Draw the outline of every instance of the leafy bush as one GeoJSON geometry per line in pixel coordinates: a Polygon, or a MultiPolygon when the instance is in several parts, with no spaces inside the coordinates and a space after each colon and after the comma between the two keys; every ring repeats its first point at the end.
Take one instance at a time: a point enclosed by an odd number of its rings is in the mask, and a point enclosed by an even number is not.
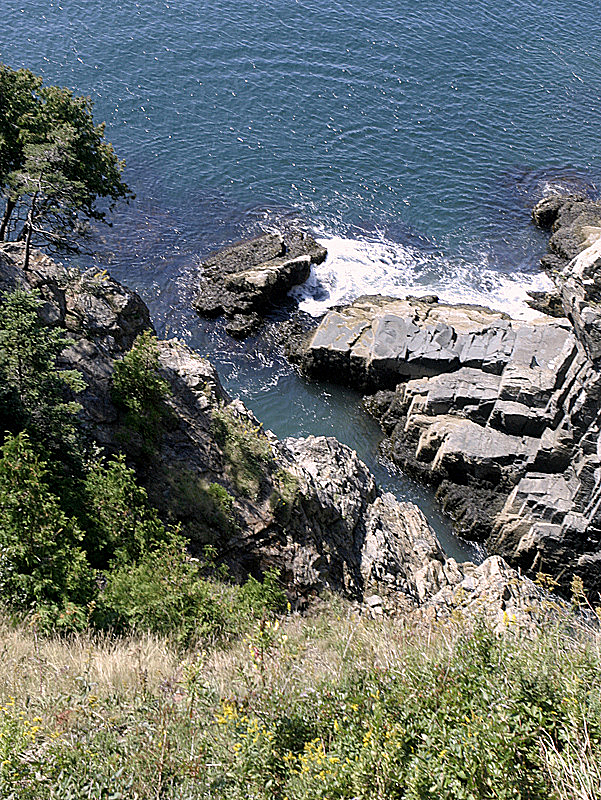
{"type": "Polygon", "coordinates": [[[251,425],[249,421],[238,416],[232,409],[225,407],[213,411],[212,430],[215,437],[222,448],[226,461],[226,472],[242,495],[253,499],[257,499],[268,474],[273,460],[271,448],[268,440],[261,428],[251,425]]]}
{"type": "Polygon", "coordinates": [[[127,630],[147,630],[175,638],[179,644],[189,646],[199,640],[218,637],[225,633],[230,619],[226,608],[220,603],[215,585],[203,579],[200,573],[198,563],[186,553],[183,542],[174,537],[172,541],[163,543],[154,549],[143,554],[135,566],[125,565],[108,573],[106,586],[102,594],[101,605],[107,621],[119,628],[127,630]]]}
{"type": "Polygon", "coordinates": [[[299,493],[300,484],[298,478],[286,470],[278,467],[273,474],[273,490],[269,500],[271,509],[272,509],[277,520],[284,525],[290,522],[299,493]]]}
{"type": "Polygon", "coordinates": [[[138,484],[134,470],[126,465],[123,454],[112,457],[109,461],[99,457],[93,462],[85,478],[84,495],[86,506],[86,545],[94,565],[104,567],[134,562],[147,551],[170,539],[169,533],[159,518],[155,509],[151,507],[145,489],[138,484]]]}
{"type": "MultiPolygon", "coordinates": [[[[75,520],[68,518],[61,509],[59,500],[50,490],[46,479],[48,474],[46,463],[37,456],[26,432],[15,435],[8,434],[0,451],[0,594],[5,602],[15,608],[27,611],[45,609],[44,616],[49,622],[62,616],[67,604],[85,605],[92,598],[95,586],[94,576],[81,545],[83,535],[75,520]]],[[[82,616],[70,614],[66,617],[81,625],[82,616]]]]}
{"type": "Polygon", "coordinates": [[[248,609],[256,616],[280,613],[286,609],[287,603],[287,598],[280,581],[280,571],[276,569],[270,569],[264,574],[262,583],[251,575],[242,586],[240,596],[240,605],[244,608],[248,609]]]}
{"type": "Polygon", "coordinates": [[[164,478],[169,491],[171,508],[177,509],[177,521],[181,524],[186,535],[196,546],[216,542],[230,536],[239,530],[234,505],[234,499],[225,487],[215,482],[210,483],[190,469],[178,464],[169,466],[164,472],[164,478]]]}
{"type": "Polygon", "coordinates": [[[161,434],[161,426],[168,416],[166,401],[170,393],[169,384],[160,375],[157,341],[152,331],[147,330],[138,335],[130,351],[114,365],[113,380],[113,398],[117,405],[124,409],[126,430],[141,437],[143,450],[150,453],[156,448],[161,434]]]}
{"type": "Polygon", "coordinates": [[[0,415],[7,426],[14,432],[26,428],[31,438],[41,443],[56,456],[68,457],[78,445],[78,431],[75,415],[82,406],[67,398],[67,394],[81,391],[85,385],[79,372],[71,370],[59,370],[56,365],[58,357],[69,341],[62,330],[43,325],[39,313],[42,300],[23,290],[19,289],[2,296],[0,320],[0,374],[2,381],[2,394],[0,398],[0,415]]]}

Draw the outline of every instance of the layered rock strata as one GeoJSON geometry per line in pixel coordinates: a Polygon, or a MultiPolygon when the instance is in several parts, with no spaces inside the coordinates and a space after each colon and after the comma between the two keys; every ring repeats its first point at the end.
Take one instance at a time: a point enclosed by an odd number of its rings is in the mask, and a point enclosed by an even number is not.
{"type": "Polygon", "coordinates": [[[165,520],[180,524],[194,550],[211,543],[236,577],[278,566],[294,600],[328,587],[361,601],[369,599],[371,609],[385,605],[396,612],[422,608],[438,618],[463,607],[470,614],[477,606],[499,628],[517,623],[528,627],[537,623],[532,596],[541,597],[540,590],[499,560],[489,560],[479,567],[447,559],[420,509],[379,491],[369,470],[351,449],[331,438],[315,437],[277,441],[239,401],[228,399],[211,364],[176,339],[157,342],[161,374],[169,384],[168,411],[151,450],[124,429],[124,412],[113,402],[111,378],[115,362],[129,350],[138,334],[151,327],[148,310],[138,295],[112,280],[105,272],[80,272],[60,266],[39,253],[33,253],[27,272],[21,269],[23,250],[19,245],[1,245],[0,250],[0,286],[5,292],[18,286],[39,293],[45,301],[40,313],[46,324],[63,327],[72,341],[62,354],[62,367],[80,370],[88,386],[79,397],[84,428],[109,452],[124,449],[165,520]]]}
{"type": "Polygon", "coordinates": [[[362,297],[349,306],[330,310],[317,329],[294,347],[304,371],[374,392],[367,404],[388,433],[391,456],[405,469],[435,485],[443,506],[466,537],[486,542],[488,547],[528,573],[549,572],[567,589],[573,575],[580,575],[591,593],[601,591],[601,374],[597,360],[597,283],[601,281],[601,205],[571,198],[564,205],[555,199],[537,207],[537,219],[554,222],[551,257],[566,318],[541,317],[531,322],[513,320],[501,313],[477,306],[453,306],[429,300],[362,297]]]}
{"type": "Polygon", "coordinates": [[[308,233],[297,230],[288,230],[282,233],[268,233],[251,240],[242,242],[214,253],[200,264],[198,291],[193,305],[199,314],[210,317],[226,315],[226,331],[237,338],[243,338],[260,326],[263,314],[274,304],[281,303],[291,288],[306,281],[309,276],[311,265],[322,263],[328,253],[308,233]]]}
{"type": "Polygon", "coordinates": [[[540,227],[551,230],[548,253],[541,259],[541,265],[553,278],[557,285],[557,294],[564,314],[571,322],[590,359],[595,362],[601,355],[601,309],[599,304],[601,300],[601,203],[579,195],[559,196],[555,195],[541,200],[533,210],[533,220],[540,227]]]}

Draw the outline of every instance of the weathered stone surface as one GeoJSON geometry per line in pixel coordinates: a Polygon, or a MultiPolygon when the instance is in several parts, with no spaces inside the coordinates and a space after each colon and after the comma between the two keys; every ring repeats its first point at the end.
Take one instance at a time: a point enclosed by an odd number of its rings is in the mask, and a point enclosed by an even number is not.
{"type": "MultiPolygon", "coordinates": [[[[582,308],[569,319],[542,317],[526,323],[480,307],[452,306],[427,300],[362,297],[349,306],[330,311],[315,330],[294,343],[298,360],[305,371],[366,389],[380,389],[368,404],[390,438],[388,446],[392,458],[411,474],[435,486],[442,505],[466,537],[488,542],[488,547],[533,574],[540,570],[559,575],[566,589],[573,574],[581,575],[589,591],[601,591],[601,380],[590,336],[597,319],[593,310],[589,328],[582,308]]],[[[565,287],[575,274],[596,277],[597,248],[601,256],[601,239],[588,227],[588,236],[578,238],[584,249],[569,265],[570,274],[561,285],[565,302],[565,287]]],[[[594,213],[589,203],[586,213],[572,207],[569,218],[572,225],[594,213]]],[[[563,218],[562,205],[555,201],[548,206],[557,212],[556,227],[563,218]]]]}
{"type": "Polygon", "coordinates": [[[601,202],[591,200],[583,196],[557,195],[541,201],[535,208],[533,214],[534,221],[542,227],[552,226],[552,235],[549,242],[550,253],[543,257],[541,264],[552,276],[557,283],[563,311],[572,322],[579,338],[591,359],[595,360],[601,357],[601,239],[601,202]]]}
{"type": "Polygon", "coordinates": [[[75,336],[85,333],[86,338],[102,344],[111,352],[117,353],[130,347],[138,333],[152,327],[148,310],[138,294],[128,289],[112,279],[106,271],[93,269],[83,272],[66,268],[39,252],[33,252],[27,272],[21,269],[24,245],[20,243],[6,243],[0,247],[0,286],[4,291],[20,286],[38,291],[47,304],[42,309],[42,315],[49,324],[60,324],[75,336]]]}
{"type": "Polygon", "coordinates": [[[330,311],[306,344],[301,359],[303,369],[315,374],[334,374],[339,381],[366,388],[373,387],[394,386],[402,379],[437,375],[455,370],[462,366],[476,366],[487,372],[499,374],[508,360],[513,348],[515,328],[505,314],[481,307],[464,305],[452,306],[414,299],[400,300],[378,296],[360,297],[350,306],[330,311]]]}
{"type": "Polygon", "coordinates": [[[400,593],[415,603],[419,603],[439,588],[440,582],[434,587],[424,580],[423,571],[431,562],[435,562],[454,576],[457,568],[453,559],[447,559],[422,514],[413,503],[400,503],[387,492],[372,503],[367,512],[364,525],[365,533],[361,553],[361,572],[365,589],[379,592],[388,596],[400,593]]]}
{"type": "Polygon", "coordinates": [[[422,610],[425,614],[436,619],[444,619],[452,614],[456,618],[483,618],[499,635],[511,629],[533,634],[552,617],[568,617],[569,607],[559,599],[548,594],[530,580],[523,577],[499,556],[491,556],[478,566],[471,564],[459,564],[459,580],[444,582],[439,592],[428,598],[422,610]]]}
{"type": "Polygon", "coordinates": [[[309,277],[311,265],[320,263],[326,258],[326,251],[306,232],[290,229],[280,233],[265,234],[249,241],[241,242],[211,255],[200,264],[199,286],[194,305],[199,314],[210,317],[225,314],[227,320],[226,329],[232,336],[243,338],[261,325],[261,316],[271,305],[282,301],[291,288],[304,282],[309,277]]]}
{"type": "Polygon", "coordinates": [[[536,225],[545,229],[550,229],[556,221],[562,208],[568,203],[576,203],[587,202],[586,196],[582,194],[561,195],[557,194],[551,194],[541,199],[535,206],[532,212],[532,218],[536,225]]]}

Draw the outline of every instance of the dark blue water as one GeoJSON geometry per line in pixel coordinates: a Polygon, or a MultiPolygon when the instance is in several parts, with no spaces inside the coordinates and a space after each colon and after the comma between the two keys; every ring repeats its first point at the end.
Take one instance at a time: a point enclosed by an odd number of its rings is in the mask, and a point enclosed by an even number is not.
{"type": "MultiPolygon", "coordinates": [[[[546,239],[529,224],[529,207],[545,193],[561,188],[582,188],[596,195],[601,177],[598,121],[601,117],[601,18],[598,1],[533,0],[373,1],[294,0],[134,1],[68,0],[2,0],[0,59],[14,67],[25,66],[94,99],[97,118],[107,120],[107,136],[127,163],[126,176],[138,199],[118,213],[98,244],[100,257],[117,277],[141,290],[161,331],[181,335],[218,363],[223,380],[279,435],[314,432],[335,433],[373,464],[378,433],[343,391],[305,384],[262,342],[231,343],[214,324],[201,323],[188,311],[197,261],[211,249],[292,216],[312,226],[329,246],[330,258],[298,295],[304,308],[317,314],[330,304],[370,290],[395,294],[435,290],[443,299],[481,301],[525,317],[530,313],[524,303],[527,289],[546,286],[536,264],[546,239]]],[[[379,476],[405,494],[417,491],[381,466],[379,476]]]]}

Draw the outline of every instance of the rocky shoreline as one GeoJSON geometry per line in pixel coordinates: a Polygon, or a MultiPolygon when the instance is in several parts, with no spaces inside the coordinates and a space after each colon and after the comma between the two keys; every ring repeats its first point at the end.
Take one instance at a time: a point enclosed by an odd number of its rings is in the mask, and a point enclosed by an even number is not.
{"type": "Polygon", "coordinates": [[[465,537],[486,542],[489,552],[500,555],[527,574],[550,573],[566,591],[575,575],[581,577],[587,590],[596,595],[601,589],[601,426],[601,344],[601,203],[573,195],[543,199],[532,212],[535,223],[553,228],[548,253],[541,262],[558,287],[550,298],[537,297],[537,307],[553,308],[556,316],[543,316],[530,322],[512,320],[506,315],[483,307],[439,303],[437,298],[407,298],[363,297],[348,306],[332,309],[313,332],[299,336],[289,352],[306,374],[356,386],[369,395],[366,404],[387,433],[389,453],[401,467],[436,487],[441,504],[465,537]]]}
{"type": "Polygon", "coordinates": [[[351,449],[332,438],[314,437],[277,441],[240,402],[227,397],[211,364],[176,339],[157,342],[161,375],[170,386],[169,413],[157,431],[156,446],[150,453],[135,436],[123,438],[123,411],[115,404],[112,391],[112,373],[116,362],[130,349],[137,335],[152,328],[148,310],[138,295],[113,280],[106,272],[85,272],[62,267],[40,253],[33,253],[28,269],[23,271],[23,246],[13,244],[0,246],[0,287],[4,292],[19,287],[38,293],[45,301],[40,313],[47,324],[63,328],[72,342],[62,353],[61,367],[80,370],[87,387],[79,397],[82,421],[89,435],[108,452],[124,451],[165,521],[181,526],[194,554],[210,543],[235,579],[260,574],[273,567],[279,568],[291,601],[299,608],[313,594],[328,588],[355,599],[369,614],[418,611],[437,618],[459,611],[484,613],[498,630],[514,624],[532,629],[541,613],[543,592],[495,555],[479,566],[447,558],[419,508],[380,491],[370,472],[351,449]]]}
{"type": "MultiPolygon", "coordinates": [[[[307,374],[359,387],[387,435],[390,457],[405,470],[435,487],[442,505],[465,537],[485,542],[492,555],[479,566],[448,559],[419,508],[380,491],[371,473],[352,450],[331,437],[277,440],[239,401],[228,398],[212,365],[177,339],[157,342],[160,370],[169,387],[168,408],[151,453],[136,435],[123,436],[124,418],[112,392],[112,370],[142,332],[153,329],[148,310],[139,296],[101,271],[78,272],[35,252],[25,271],[21,244],[0,245],[0,289],[6,292],[18,286],[38,293],[45,302],[40,312],[46,324],[63,328],[72,342],[62,353],[62,367],[79,370],[85,380],[81,416],[87,434],[108,452],[124,451],[164,521],[180,526],[194,554],[210,544],[236,580],[277,567],[297,608],[323,589],[344,593],[371,614],[419,612],[438,618],[459,610],[486,615],[499,630],[515,622],[526,628],[536,625],[546,604],[544,592],[529,579],[547,572],[567,591],[574,576],[579,576],[590,594],[601,590],[601,472],[600,375],[598,358],[601,204],[572,197],[542,200],[533,213],[538,224],[553,225],[550,252],[542,262],[558,285],[553,299],[537,298],[536,303],[562,308],[565,316],[542,316],[527,323],[483,307],[440,303],[436,297],[398,299],[373,296],[331,310],[315,328],[283,324],[289,355],[307,374]]],[[[265,312],[326,253],[309,235],[288,232],[285,236],[270,234],[232,247],[204,261],[197,303],[202,314],[224,313],[235,335],[241,336],[259,325],[265,312]]]]}

